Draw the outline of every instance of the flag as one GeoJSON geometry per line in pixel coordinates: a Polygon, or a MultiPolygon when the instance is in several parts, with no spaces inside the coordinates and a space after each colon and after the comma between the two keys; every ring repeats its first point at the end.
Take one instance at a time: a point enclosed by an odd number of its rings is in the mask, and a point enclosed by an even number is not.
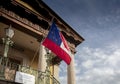
{"type": "Polygon", "coordinates": [[[68,65],[70,64],[71,60],[70,53],[71,55],[70,50],[66,41],[64,37],[57,27],[54,22],[53,22],[51,26],[50,30],[47,36],[42,43],[43,45],[49,49],[61,59],[65,61],[68,65]]]}

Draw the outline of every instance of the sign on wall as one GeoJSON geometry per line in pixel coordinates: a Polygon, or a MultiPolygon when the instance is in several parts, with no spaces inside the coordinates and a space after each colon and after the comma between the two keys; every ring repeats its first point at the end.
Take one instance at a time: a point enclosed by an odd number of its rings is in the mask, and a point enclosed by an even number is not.
{"type": "Polygon", "coordinates": [[[16,73],[15,82],[21,83],[24,84],[35,84],[35,76],[25,73],[17,71],[16,73]]]}

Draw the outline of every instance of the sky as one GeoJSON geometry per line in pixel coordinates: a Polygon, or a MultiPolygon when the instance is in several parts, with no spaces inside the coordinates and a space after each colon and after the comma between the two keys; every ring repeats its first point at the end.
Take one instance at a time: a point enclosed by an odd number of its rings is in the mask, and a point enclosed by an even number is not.
{"type": "MultiPolygon", "coordinates": [[[[76,80],[76,84],[120,84],[120,37],[120,0],[62,0],[64,1],[58,0],[42,0],[52,9],[79,34],[86,40],[82,43],[76,48],[77,52],[75,55],[75,64],[76,80]]],[[[61,84],[67,84],[67,70],[66,65],[63,61],[60,66],[60,80],[61,84]]]]}

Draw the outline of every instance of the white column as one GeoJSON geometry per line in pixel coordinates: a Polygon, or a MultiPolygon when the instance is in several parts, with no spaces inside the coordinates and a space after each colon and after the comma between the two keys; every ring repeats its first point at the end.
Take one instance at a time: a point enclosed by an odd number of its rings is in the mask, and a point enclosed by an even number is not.
{"type": "Polygon", "coordinates": [[[46,51],[43,45],[42,44],[40,45],[39,56],[38,66],[38,70],[39,70],[44,72],[46,68],[47,64],[46,61],[46,56],[45,58],[46,52],[46,51]]]}
{"type": "Polygon", "coordinates": [[[75,73],[74,60],[74,55],[71,55],[71,62],[69,66],[68,64],[67,71],[67,84],[76,84],[75,77],[75,73]]]}

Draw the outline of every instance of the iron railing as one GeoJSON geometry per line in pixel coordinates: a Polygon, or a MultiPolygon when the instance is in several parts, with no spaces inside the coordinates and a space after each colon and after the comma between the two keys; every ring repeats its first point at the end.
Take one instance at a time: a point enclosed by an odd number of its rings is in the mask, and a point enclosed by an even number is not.
{"type": "Polygon", "coordinates": [[[0,56],[0,79],[4,80],[15,81],[16,72],[19,71],[25,73],[30,74],[35,76],[35,84],[60,84],[58,80],[53,77],[55,76],[50,75],[49,71],[47,70],[44,72],[39,71],[31,68],[32,67],[28,67],[15,63],[9,61],[9,58],[3,57],[0,56]]]}

